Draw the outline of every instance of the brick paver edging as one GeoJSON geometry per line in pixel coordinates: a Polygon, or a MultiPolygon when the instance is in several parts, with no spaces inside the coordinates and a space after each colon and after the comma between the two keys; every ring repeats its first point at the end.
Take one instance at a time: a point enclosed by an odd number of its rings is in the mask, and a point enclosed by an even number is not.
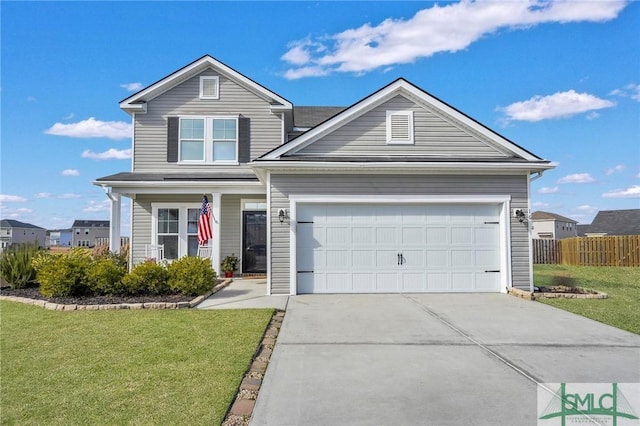
{"type": "Polygon", "coordinates": [[[92,305],[70,304],[60,304],[43,300],[12,296],[0,296],[0,300],[4,300],[22,303],[42,307],[47,310],[64,311],[91,310],[124,310],[129,309],[133,310],[146,309],[179,309],[194,308],[213,294],[230,284],[233,280],[229,278],[217,285],[210,291],[197,297],[189,302],[157,302],[135,303],[108,304],[92,305]]]}
{"type": "Polygon", "coordinates": [[[261,384],[273,351],[285,313],[284,311],[276,311],[273,316],[269,325],[266,330],[260,345],[255,353],[251,364],[242,381],[236,394],[235,398],[227,412],[224,420],[221,426],[248,426],[250,422],[252,414],[261,384]]]}

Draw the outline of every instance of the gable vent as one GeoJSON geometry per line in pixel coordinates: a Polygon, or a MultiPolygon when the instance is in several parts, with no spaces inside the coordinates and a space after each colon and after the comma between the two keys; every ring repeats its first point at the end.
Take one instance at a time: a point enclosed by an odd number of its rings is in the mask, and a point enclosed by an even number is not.
{"type": "Polygon", "coordinates": [[[200,99],[219,99],[219,80],[218,76],[200,76],[200,99]]]}
{"type": "Polygon", "coordinates": [[[387,111],[387,143],[392,144],[396,143],[399,144],[413,144],[413,111],[387,111]]]}

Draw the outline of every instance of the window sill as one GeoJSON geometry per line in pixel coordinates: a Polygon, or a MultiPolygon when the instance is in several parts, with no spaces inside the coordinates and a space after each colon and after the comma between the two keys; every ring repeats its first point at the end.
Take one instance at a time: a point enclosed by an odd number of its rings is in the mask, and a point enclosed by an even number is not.
{"type": "Polygon", "coordinates": [[[240,163],[236,161],[229,161],[207,162],[193,162],[184,161],[180,162],[177,162],[178,166],[229,166],[240,165],[240,163]]]}

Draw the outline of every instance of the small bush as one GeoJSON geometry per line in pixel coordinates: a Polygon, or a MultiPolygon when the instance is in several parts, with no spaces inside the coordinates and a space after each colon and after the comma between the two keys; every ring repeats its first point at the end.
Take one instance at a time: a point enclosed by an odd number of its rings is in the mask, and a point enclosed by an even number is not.
{"type": "Polygon", "coordinates": [[[32,263],[37,273],[37,278],[40,284],[40,293],[46,297],[58,297],[79,296],[91,293],[90,289],[87,285],[87,274],[92,262],[90,252],[85,249],[77,248],[73,248],[69,252],[52,254],[46,253],[39,254],[32,263]]]}
{"type": "Polygon", "coordinates": [[[94,260],[90,265],[86,273],[87,282],[86,283],[92,294],[97,295],[120,295],[125,293],[125,289],[121,282],[126,273],[125,267],[118,259],[108,255],[105,255],[94,260]]]}
{"type": "Polygon", "coordinates": [[[209,260],[198,257],[183,257],[169,264],[167,269],[169,280],[169,285],[171,289],[186,295],[200,295],[213,288],[216,275],[209,260]]]}
{"type": "Polygon", "coordinates": [[[122,278],[122,283],[123,289],[126,293],[131,295],[148,293],[149,294],[168,294],[170,290],[168,283],[167,269],[162,264],[158,264],[153,261],[146,261],[135,266],[130,273],[122,278]]]}
{"type": "Polygon", "coordinates": [[[32,265],[33,258],[39,251],[38,243],[32,244],[20,244],[14,245],[4,250],[0,256],[0,275],[12,288],[23,288],[32,283],[36,283],[36,271],[32,265]]]}

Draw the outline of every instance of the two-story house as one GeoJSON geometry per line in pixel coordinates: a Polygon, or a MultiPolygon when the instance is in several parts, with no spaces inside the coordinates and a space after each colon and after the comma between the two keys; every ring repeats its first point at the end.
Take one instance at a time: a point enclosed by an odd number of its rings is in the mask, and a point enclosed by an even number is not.
{"type": "Polygon", "coordinates": [[[572,238],[577,236],[577,221],[554,213],[539,211],[535,211],[531,215],[533,238],[538,239],[557,239],[572,238]]]}
{"type": "Polygon", "coordinates": [[[166,259],[198,255],[197,224],[204,194],[210,201],[213,238],[212,264],[218,271],[221,259],[233,253],[242,258],[241,273],[266,272],[268,294],[379,292],[504,292],[509,286],[532,289],[530,230],[513,212],[529,208],[529,183],[552,165],[402,78],[345,108],[294,107],[291,102],[226,65],[206,55],[120,102],[120,107],[131,115],[133,125],[132,170],[97,179],[95,184],[104,187],[111,202],[111,241],[119,240],[121,196],[132,198],[131,239],[132,264],[144,261],[148,245],[163,244],[166,259]]]}
{"type": "Polygon", "coordinates": [[[94,247],[97,245],[97,241],[104,238],[108,238],[110,234],[110,222],[103,220],[75,220],[72,225],[71,245],[74,247],[94,247]]]}
{"type": "Polygon", "coordinates": [[[0,248],[5,248],[14,244],[20,244],[25,243],[32,244],[36,243],[41,247],[45,246],[46,229],[40,227],[29,223],[27,223],[12,219],[4,219],[0,221],[0,248]]]}

